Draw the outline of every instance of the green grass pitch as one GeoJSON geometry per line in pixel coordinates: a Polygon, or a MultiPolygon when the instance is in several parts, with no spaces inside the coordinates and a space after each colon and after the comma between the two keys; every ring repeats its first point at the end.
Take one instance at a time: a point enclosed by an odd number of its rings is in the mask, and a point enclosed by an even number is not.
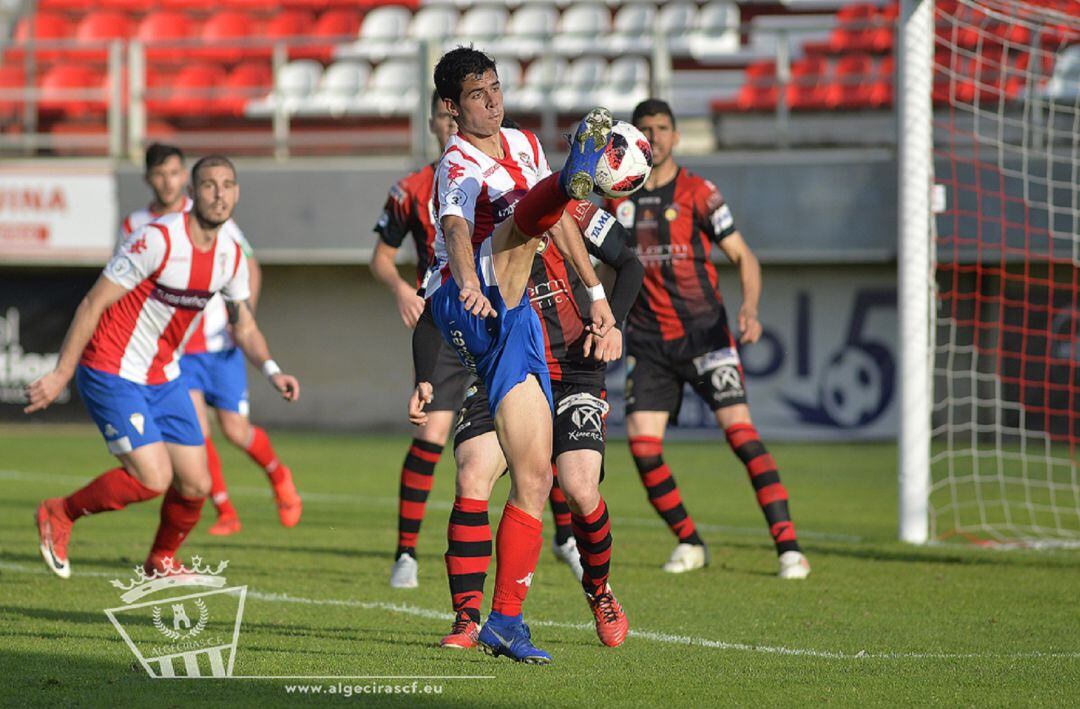
{"type": "MultiPolygon", "coordinates": [[[[407,438],[274,433],[273,440],[306,497],[303,521],[291,531],[279,527],[263,475],[240,453],[219,443],[244,531],[228,539],[208,536],[210,508],[182,551],[211,561],[229,559],[228,582],[250,588],[233,672],[248,679],[157,680],[147,677],[102,611],[121,603],[107,579],[125,577],[144,558],[158,518],[155,502],[77,522],[70,549],[73,577],[65,582],[51,575],[40,560],[31,516],[39,498],[67,493],[113,464],[96,433],[88,427],[5,427],[0,439],[0,705],[285,705],[342,699],[345,685],[384,684],[392,680],[309,680],[322,688],[319,698],[288,693],[300,680],[267,676],[444,676],[438,696],[357,695],[375,705],[523,706],[914,705],[1080,706],[1080,552],[997,551],[963,546],[919,548],[896,543],[895,445],[772,445],[814,574],[802,583],[775,579],[775,557],[744,472],[723,442],[669,444],[665,453],[691,512],[712,549],[712,564],[704,570],[674,577],[659,571],[675,541],[649,507],[623,441],[612,441],[603,491],[613,515],[614,549],[611,581],[636,633],[618,650],[600,646],[578,584],[551,556],[549,534],[526,608],[536,641],[556,658],[550,667],[522,666],[475,652],[444,651],[435,646],[449,624],[447,585],[442,561],[453,474],[450,456],[441,461],[419,545],[420,589],[404,591],[387,586],[395,534],[398,472],[407,438]]],[[[500,509],[508,484],[500,481],[492,509],[500,509]]]]}

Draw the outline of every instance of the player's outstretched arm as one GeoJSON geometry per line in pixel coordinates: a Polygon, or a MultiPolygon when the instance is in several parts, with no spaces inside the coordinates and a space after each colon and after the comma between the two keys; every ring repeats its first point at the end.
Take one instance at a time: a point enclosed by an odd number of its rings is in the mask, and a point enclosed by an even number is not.
{"type": "Polygon", "coordinates": [[[253,254],[246,257],[248,268],[250,296],[248,300],[251,306],[252,312],[256,311],[258,301],[261,295],[262,277],[261,267],[256,257],[253,254]]]}
{"type": "Polygon", "coordinates": [[[616,323],[600,280],[596,273],[584,244],[582,233],[575,220],[564,212],[560,220],[551,230],[551,236],[560,252],[569,259],[584,284],[590,290],[589,329],[593,334],[603,337],[616,323]]]}
{"type": "Polygon", "coordinates": [[[297,401],[300,391],[298,380],[292,376],[284,373],[271,357],[265,338],[258,327],[248,301],[226,301],[230,323],[233,328],[233,337],[250,362],[261,370],[286,401],[297,401]]]}
{"type": "Polygon", "coordinates": [[[473,226],[464,218],[456,215],[442,216],[441,220],[451,273],[460,290],[460,299],[469,313],[481,317],[491,317],[496,314],[489,301],[481,289],[479,277],[476,271],[472,241],[473,226]]]}
{"type": "Polygon", "coordinates": [[[735,231],[721,240],[719,246],[738,271],[742,292],[742,303],[738,316],[739,342],[745,344],[756,342],[761,337],[762,327],[758,319],[758,309],[762,286],[760,263],[739,232],[735,231]]]}
{"type": "Polygon", "coordinates": [[[60,394],[70,381],[83,351],[93,335],[105,310],[124,296],[129,291],[102,275],[81,302],[77,309],[61,346],[58,361],[55,369],[26,386],[26,393],[29,404],[23,410],[28,414],[47,408],[60,394]]]}
{"type": "Polygon", "coordinates": [[[407,328],[414,329],[424,307],[424,301],[416,292],[416,288],[402,278],[395,263],[396,256],[399,249],[378,240],[371,260],[370,267],[373,275],[388,288],[395,298],[400,317],[407,328]]]}

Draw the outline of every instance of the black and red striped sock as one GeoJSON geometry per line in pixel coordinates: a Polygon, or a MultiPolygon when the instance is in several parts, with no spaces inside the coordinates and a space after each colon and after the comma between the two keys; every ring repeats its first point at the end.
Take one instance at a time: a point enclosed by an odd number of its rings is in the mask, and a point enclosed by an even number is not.
{"type": "Polygon", "coordinates": [[[573,515],[573,528],[584,572],[582,584],[586,592],[595,595],[605,587],[609,576],[612,541],[609,516],[605,502],[602,497],[595,510],[587,515],[573,515]]]}
{"type": "Polygon", "coordinates": [[[434,470],[444,446],[414,438],[401,470],[399,494],[398,545],[395,558],[406,552],[415,558],[415,549],[420,528],[425,512],[427,500],[433,485],[434,470]]]}
{"type": "Polygon", "coordinates": [[[488,514],[488,501],[456,497],[448,524],[448,549],[444,557],[447,569],[454,613],[465,612],[475,622],[479,623],[484,591],[484,585],[492,554],[492,537],[488,514]]]}
{"type": "Polygon", "coordinates": [[[781,482],[775,461],[761,441],[755,427],[751,424],[734,424],[725,431],[729,445],[746,467],[759,504],[765,517],[778,554],[788,551],[801,551],[789,512],[787,491],[781,482]]]}
{"type": "Polygon", "coordinates": [[[555,543],[560,546],[566,543],[574,535],[571,523],[571,512],[563,492],[559,486],[556,466],[552,465],[553,481],[549,499],[556,529],[555,536],[555,543]]]}
{"type": "Polygon", "coordinates": [[[630,438],[630,448],[641,479],[646,488],[650,502],[682,544],[704,545],[703,541],[697,533],[695,524],[683,505],[676,482],[662,456],[662,439],[649,436],[636,436],[630,438]]]}

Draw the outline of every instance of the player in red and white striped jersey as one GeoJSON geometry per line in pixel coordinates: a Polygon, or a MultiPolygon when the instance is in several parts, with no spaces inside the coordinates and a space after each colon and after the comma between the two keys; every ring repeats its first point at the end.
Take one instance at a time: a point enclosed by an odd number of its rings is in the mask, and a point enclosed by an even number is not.
{"type": "MultiPolygon", "coordinates": [[[[280,520],[284,526],[291,527],[298,523],[303,507],[293,483],[290,469],[280,462],[265,430],[250,424],[246,364],[228,330],[226,305],[221,296],[214,296],[208,303],[185,345],[181,364],[203,433],[212,483],[211,496],[219,517],[208,531],[213,535],[228,535],[238,532],[241,526],[237,513],[229,498],[220,460],[211,436],[207,406],[215,408],[221,430],[229,441],[242,450],[265,471],[273,487],[280,520]]],[[[181,184],[186,175],[183,152],[175,146],[154,143],[148,148],[146,156],[146,180],[155,197],[148,207],[132,212],[120,226],[120,246],[138,228],[172,211],[190,211],[193,201],[186,195],[175,196],[175,185],[179,173],[181,184]]],[[[253,250],[236,221],[230,218],[221,228],[221,232],[241,244],[248,267],[251,296],[248,301],[254,311],[260,293],[261,271],[253,250]]]]}
{"type": "Polygon", "coordinates": [[[28,414],[48,407],[75,375],[89,412],[122,466],[111,469],[68,497],[43,500],[36,516],[43,558],[53,571],[65,579],[71,574],[66,552],[72,523],[81,516],[116,509],[166,493],[158,531],[145,566],[148,571],[163,569],[198,520],[211,483],[198,419],[180,373],[179,356],[196,320],[213,295],[220,292],[227,301],[235,339],[252,362],[262,367],[274,387],[290,402],[299,396],[298,380],[282,372],[273,360],[247,301],[249,297],[248,270],[240,243],[220,230],[231,215],[239,194],[234,166],[223,156],[207,156],[192,171],[193,211],[172,213],[135,231],[113,257],[79,307],[63,343],[56,368],[27,386],[28,414]]]}

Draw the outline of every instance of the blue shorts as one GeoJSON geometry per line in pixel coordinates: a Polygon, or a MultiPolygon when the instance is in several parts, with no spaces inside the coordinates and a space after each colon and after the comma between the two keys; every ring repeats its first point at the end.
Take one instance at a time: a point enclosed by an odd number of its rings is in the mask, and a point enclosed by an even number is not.
{"type": "Polygon", "coordinates": [[[543,335],[540,322],[525,293],[515,307],[508,309],[497,284],[491,259],[491,238],[484,242],[477,256],[476,262],[482,290],[497,313],[495,317],[483,318],[467,312],[459,298],[461,290],[452,278],[446,280],[431,297],[432,315],[443,337],[454,349],[464,364],[481,378],[488,393],[488,405],[492,418],[508,391],[532,374],[536,375],[551,409],[553,405],[549,373],[546,362],[543,335]]]}
{"type": "Polygon", "coordinates": [[[181,372],[188,389],[202,392],[208,405],[220,410],[225,410],[238,413],[245,417],[249,415],[246,363],[243,354],[238,347],[218,352],[211,352],[183,355],[180,364],[181,372]]]}
{"type": "Polygon", "coordinates": [[[177,444],[194,446],[203,445],[204,439],[194,406],[182,377],[167,383],[155,385],[138,384],[116,375],[79,365],[76,371],[76,381],[86,408],[105,438],[109,452],[116,455],[130,452],[145,445],[163,441],[177,444]]]}

